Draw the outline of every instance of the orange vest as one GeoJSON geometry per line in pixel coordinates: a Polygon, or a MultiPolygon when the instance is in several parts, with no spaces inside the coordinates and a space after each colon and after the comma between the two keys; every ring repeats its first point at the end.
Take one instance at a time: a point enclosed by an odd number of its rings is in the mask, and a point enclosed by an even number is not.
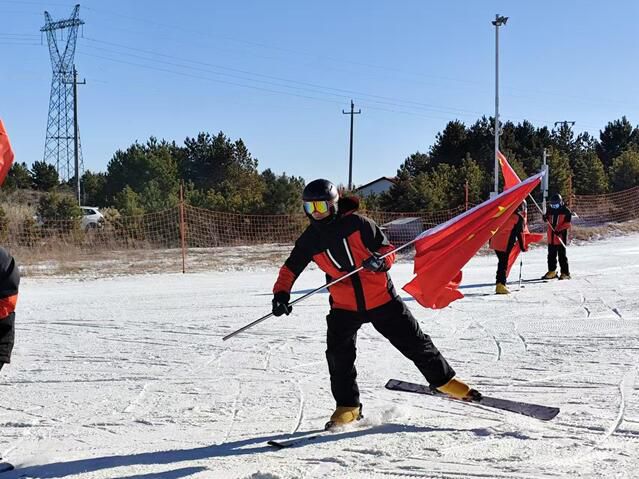
{"type": "Polygon", "coordinates": [[[549,215],[548,218],[549,222],[547,224],[547,241],[549,245],[561,245],[560,237],[565,244],[567,244],[567,230],[571,227],[571,223],[566,221],[566,214],[561,213],[556,216],[556,224],[553,224],[553,215],[549,215]],[[554,227],[555,232],[552,231],[554,227]],[[553,228],[550,228],[552,224],[553,228]]]}

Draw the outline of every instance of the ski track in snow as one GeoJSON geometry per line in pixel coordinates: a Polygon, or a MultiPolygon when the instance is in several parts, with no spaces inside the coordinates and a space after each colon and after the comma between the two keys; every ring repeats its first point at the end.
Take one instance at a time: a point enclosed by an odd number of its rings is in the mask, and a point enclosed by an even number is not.
{"type": "Polygon", "coordinates": [[[241,381],[236,381],[237,390],[236,391],[232,405],[232,412],[230,420],[225,433],[223,441],[225,444],[228,440],[231,434],[236,421],[239,410],[238,405],[239,400],[242,393],[242,385],[241,381]]]}
{"type": "MultiPolygon", "coordinates": [[[[270,319],[224,343],[220,338],[260,316],[269,303],[268,287],[277,277],[277,267],[240,272],[124,276],[104,279],[24,278],[16,323],[18,337],[12,363],[0,372],[0,453],[18,468],[2,475],[2,479],[49,477],[104,479],[115,477],[237,479],[511,478],[515,479],[629,477],[639,469],[639,391],[637,381],[639,355],[639,281],[636,277],[639,234],[569,248],[573,280],[542,283],[529,282],[506,298],[493,295],[494,257],[476,257],[464,271],[464,298],[439,311],[426,310],[402,293],[411,311],[461,377],[487,395],[562,407],[559,415],[549,423],[485,407],[388,391],[382,387],[390,377],[424,383],[421,373],[367,323],[358,335],[358,378],[366,419],[355,427],[326,435],[288,450],[276,451],[266,445],[267,440],[316,434],[334,409],[325,357],[327,293],[320,293],[299,304],[290,317],[270,319]]],[[[534,248],[525,255],[527,276],[534,277],[546,270],[545,248],[534,248]]],[[[295,290],[310,290],[325,280],[323,274],[313,267],[299,277],[295,290]]],[[[398,262],[390,273],[398,290],[412,278],[412,264],[398,262]]]]}
{"type": "Polygon", "coordinates": [[[495,344],[497,350],[496,357],[495,361],[499,361],[501,360],[502,350],[501,341],[490,331],[485,326],[480,323],[476,321],[472,322],[477,325],[479,328],[483,330],[488,337],[490,337],[495,344]]]}
{"type": "Polygon", "coordinates": [[[517,324],[514,320],[512,323],[513,331],[518,338],[519,338],[523,345],[525,353],[528,349],[528,345],[524,336],[519,333],[517,329],[517,324]]]}
{"type": "Polygon", "coordinates": [[[609,438],[618,428],[624,419],[624,416],[627,404],[627,398],[626,391],[631,391],[635,383],[635,370],[631,370],[623,377],[618,386],[619,392],[619,408],[617,416],[615,420],[608,429],[599,443],[599,445],[609,438]]]}
{"type": "Polygon", "coordinates": [[[291,432],[291,434],[296,433],[299,429],[303,420],[304,414],[304,409],[305,399],[303,391],[299,380],[297,383],[297,387],[299,395],[299,408],[296,422],[295,426],[291,432]]]}

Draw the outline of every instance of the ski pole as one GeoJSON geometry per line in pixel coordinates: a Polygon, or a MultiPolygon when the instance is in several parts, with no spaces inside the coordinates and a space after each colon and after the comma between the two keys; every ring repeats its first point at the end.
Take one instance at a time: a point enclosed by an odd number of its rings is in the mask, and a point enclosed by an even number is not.
{"type": "Polygon", "coordinates": [[[519,288],[518,288],[520,291],[522,284],[522,272],[523,260],[524,259],[520,258],[520,262],[519,277],[519,288]]]}
{"type": "MultiPolygon", "coordinates": [[[[360,267],[349,273],[340,277],[309,292],[289,303],[289,307],[315,294],[323,289],[327,288],[358,272],[364,268],[361,265],[360,267]]],[[[223,341],[229,339],[237,334],[246,330],[258,324],[272,316],[274,316],[272,312],[256,320],[231,333],[223,337],[223,341]]]]}
{"type": "MultiPolygon", "coordinates": [[[[365,269],[361,266],[356,269],[340,277],[317,288],[309,292],[289,303],[290,306],[300,302],[322,290],[331,286],[357,273],[363,269],[365,269]]],[[[224,341],[258,324],[272,316],[274,314],[271,312],[231,333],[223,337],[222,340],[224,341]]],[[[421,235],[418,235],[416,238],[378,257],[382,259],[411,245],[419,239],[421,235]]]]}

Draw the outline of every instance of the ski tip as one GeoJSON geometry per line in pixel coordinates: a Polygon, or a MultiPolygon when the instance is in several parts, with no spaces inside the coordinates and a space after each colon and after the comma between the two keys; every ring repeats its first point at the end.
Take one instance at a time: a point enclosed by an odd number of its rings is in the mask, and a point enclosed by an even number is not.
{"type": "Polygon", "coordinates": [[[558,408],[549,408],[548,410],[548,414],[544,417],[543,417],[538,418],[544,421],[549,421],[553,419],[560,413],[560,409],[558,408]]]}
{"type": "Polygon", "coordinates": [[[392,389],[394,385],[396,385],[399,381],[395,379],[389,379],[386,384],[385,387],[387,389],[392,389]]]}

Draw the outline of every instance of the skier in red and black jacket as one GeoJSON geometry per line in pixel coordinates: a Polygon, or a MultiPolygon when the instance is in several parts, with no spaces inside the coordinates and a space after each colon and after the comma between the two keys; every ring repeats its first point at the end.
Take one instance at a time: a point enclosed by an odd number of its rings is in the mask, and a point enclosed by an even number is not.
{"type": "Polygon", "coordinates": [[[365,269],[329,287],[330,312],[327,317],[327,357],[332,393],[336,402],[336,408],[327,426],[351,422],[361,417],[361,406],[355,368],[357,332],[363,324],[369,322],[405,356],[413,361],[432,387],[459,399],[470,399],[480,394],[455,377],[455,372],[435,346],[428,335],[422,332],[419,325],[396,292],[388,273],[395,259],[395,254],[379,258],[394,249],[382,231],[374,221],[357,213],[359,202],[356,198],[340,198],[336,188],[329,180],[319,179],[308,183],[303,192],[304,210],[311,223],[297,240],[290,255],[281,268],[273,290],[272,312],[276,316],[291,314],[290,293],[294,282],[310,262],[314,261],[326,275],[328,283],[361,266],[365,269]]]}
{"type": "Polygon", "coordinates": [[[2,369],[3,365],[10,362],[12,350],[13,350],[15,333],[15,309],[18,296],[18,291],[20,279],[19,271],[14,259],[4,248],[0,247],[0,369],[2,369]]]}
{"type": "Polygon", "coordinates": [[[559,280],[564,280],[571,279],[566,249],[568,242],[568,231],[571,227],[571,223],[572,213],[565,204],[560,194],[556,193],[551,198],[549,204],[550,208],[543,217],[547,224],[547,233],[548,253],[547,257],[548,271],[541,279],[552,279],[557,278],[556,267],[557,269],[557,256],[559,260],[560,272],[559,280]]]}

